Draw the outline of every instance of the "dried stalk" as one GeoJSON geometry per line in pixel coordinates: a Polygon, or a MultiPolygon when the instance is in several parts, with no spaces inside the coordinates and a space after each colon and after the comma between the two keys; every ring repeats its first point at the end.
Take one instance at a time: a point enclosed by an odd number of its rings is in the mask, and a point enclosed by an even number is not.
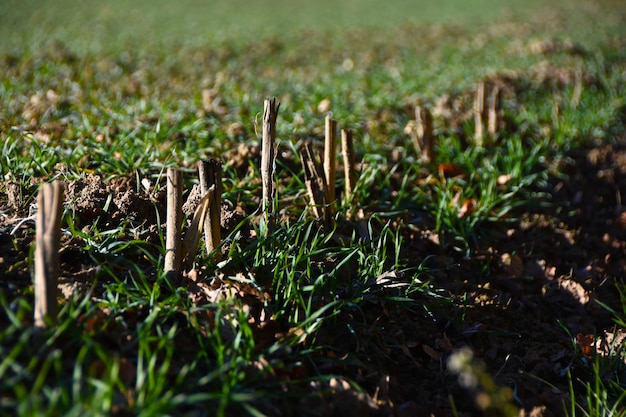
{"type": "Polygon", "coordinates": [[[209,254],[221,244],[221,198],[223,186],[222,185],[222,167],[221,163],[212,159],[208,161],[200,161],[198,164],[201,192],[203,196],[208,192],[211,186],[214,186],[214,192],[209,209],[209,220],[204,222],[204,235],[207,254],[209,254]]]}
{"type": "Polygon", "coordinates": [[[323,220],[325,224],[329,224],[331,216],[329,211],[327,197],[328,193],[328,189],[323,172],[322,168],[319,163],[315,160],[309,143],[305,143],[301,152],[301,157],[304,173],[304,177],[311,203],[311,207],[314,215],[318,218],[323,220]]]}
{"type": "Polygon", "coordinates": [[[167,173],[167,193],[166,246],[165,263],[164,267],[165,273],[168,277],[175,278],[179,277],[182,258],[180,254],[181,244],[182,204],[182,172],[174,168],[168,168],[167,173]]]}
{"type": "Polygon", "coordinates": [[[63,209],[64,191],[63,182],[55,181],[50,184],[42,184],[37,199],[38,210],[36,217],[35,279],[35,295],[34,324],[36,328],[41,329],[46,328],[46,318],[54,323],[57,319],[57,306],[56,299],[59,264],[59,256],[61,221],[63,209]]]}
{"type": "Polygon", "coordinates": [[[325,135],[324,158],[324,162],[323,162],[325,178],[327,186],[327,193],[326,198],[330,206],[329,208],[332,216],[334,210],[334,206],[336,201],[336,193],[335,189],[336,177],[336,140],[337,122],[331,118],[330,112],[326,117],[325,124],[325,135]]]}
{"type": "MultiPolygon", "coordinates": [[[[343,160],[345,180],[345,194],[344,203],[347,207],[351,204],[356,184],[356,177],[355,158],[352,131],[348,129],[341,129],[341,141],[343,160]]],[[[350,210],[348,210],[348,217],[350,217],[350,210]]]]}
{"type": "Polygon", "coordinates": [[[203,230],[206,232],[205,226],[207,225],[206,219],[211,210],[211,206],[216,195],[216,186],[214,183],[201,199],[195,211],[190,225],[186,232],[182,245],[182,257],[181,267],[183,271],[187,271],[191,265],[197,254],[199,245],[203,230]]]}
{"type": "Polygon", "coordinates": [[[263,127],[261,163],[262,189],[262,221],[261,229],[266,237],[273,231],[274,203],[274,175],[273,171],[274,159],[274,144],[276,136],[276,121],[278,112],[280,105],[275,98],[265,100],[264,105],[263,127]]]}
{"type": "Polygon", "coordinates": [[[416,106],[415,110],[416,122],[417,150],[419,153],[422,161],[427,164],[435,163],[434,147],[433,118],[431,113],[426,107],[416,106]]]}
{"type": "Polygon", "coordinates": [[[499,119],[500,103],[501,91],[499,86],[494,86],[490,94],[488,102],[488,119],[487,128],[489,137],[494,138],[497,133],[499,124],[500,123],[499,119]]]}
{"type": "Polygon", "coordinates": [[[345,194],[344,205],[347,206],[346,213],[346,219],[351,220],[356,218],[356,230],[359,237],[366,241],[370,240],[369,232],[365,218],[365,214],[362,208],[354,209],[354,191],[356,187],[356,166],[352,131],[348,129],[341,129],[341,141],[344,166],[345,184],[345,194]]]}
{"type": "Polygon", "coordinates": [[[475,132],[474,136],[475,142],[477,146],[483,146],[483,141],[484,135],[483,120],[485,96],[484,91],[484,82],[482,81],[478,83],[476,93],[474,104],[474,110],[475,132]]]}

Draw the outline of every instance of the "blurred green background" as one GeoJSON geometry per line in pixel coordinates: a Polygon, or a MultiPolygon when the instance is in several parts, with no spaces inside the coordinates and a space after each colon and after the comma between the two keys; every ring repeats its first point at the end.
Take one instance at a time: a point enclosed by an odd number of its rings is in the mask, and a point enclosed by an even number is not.
{"type": "MultiPolygon", "coordinates": [[[[70,48],[93,51],[113,50],[129,43],[150,47],[168,44],[183,44],[189,46],[204,46],[215,42],[238,40],[247,41],[279,35],[288,37],[306,31],[338,32],[346,28],[362,27],[385,28],[408,24],[424,25],[441,23],[475,26],[477,30],[501,19],[533,22],[544,17],[543,9],[547,3],[539,0],[391,0],[384,1],[364,0],[333,1],[329,0],[258,0],[254,1],[240,0],[149,0],[110,0],[106,1],[86,0],[50,0],[46,1],[24,0],[0,0],[0,49],[15,52],[38,47],[52,41],[61,41],[70,48]]],[[[619,25],[624,19],[622,1],[563,0],[549,6],[558,7],[565,16],[571,11],[572,20],[568,18],[568,23],[584,31],[585,16],[597,15],[599,10],[606,8],[607,25],[619,25]],[[614,13],[622,8],[622,13],[614,13]]]]}

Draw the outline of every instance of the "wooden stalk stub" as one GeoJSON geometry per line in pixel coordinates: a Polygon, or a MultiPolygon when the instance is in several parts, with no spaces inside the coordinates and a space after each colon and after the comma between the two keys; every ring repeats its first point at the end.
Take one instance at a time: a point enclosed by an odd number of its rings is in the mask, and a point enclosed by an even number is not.
{"type": "Polygon", "coordinates": [[[36,328],[41,329],[47,327],[46,318],[55,324],[57,317],[57,284],[59,269],[59,253],[64,194],[64,187],[62,182],[57,180],[50,184],[43,184],[39,191],[37,199],[38,210],[36,216],[35,278],[35,297],[34,324],[36,328]]]}
{"type": "Polygon", "coordinates": [[[435,138],[433,131],[433,118],[431,113],[427,108],[420,106],[416,106],[415,110],[416,122],[416,132],[418,152],[422,161],[427,164],[435,164],[434,145],[435,138]]]}
{"type": "Polygon", "coordinates": [[[208,220],[204,222],[204,235],[207,254],[209,254],[221,244],[221,198],[223,186],[222,185],[222,164],[218,161],[212,159],[208,161],[200,161],[198,164],[201,192],[203,196],[209,191],[210,187],[214,186],[214,194],[210,201],[208,220]]]}
{"type": "Polygon", "coordinates": [[[474,104],[474,109],[475,132],[474,136],[475,142],[477,146],[483,146],[484,131],[483,122],[484,111],[485,105],[485,101],[484,82],[480,81],[477,86],[474,104]]]}
{"type": "Polygon", "coordinates": [[[316,218],[322,219],[326,225],[329,225],[331,217],[327,201],[328,189],[322,167],[318,161],[314,157],[310,144],[308,142],[304,144],[301,153],[301,157],[304,173],[305,182],[311,203],[311,209],[316,218]]]}
{"type": "Polygon", "coordinates": [[[355,157],[353,139],[352,131],[348,129],[341,129],[341,143],[343,159],[345,182],[345,190],[344,203],[348,208],[347,217],[350,217],[351,211],[349,207],[352,203],[353,196],[356,185],[356,178],[355,157]]]}
{"type": "Polygon", "coordinates": [[[276,137],[276,124],[277,116],[280,105],[275,98],[265,100],[264,105],[261,159],[262,193],[262,227],[263,233],[267,236],[273,231],[274,206],[274,174],[273,170],[274,160],[274,145],[276,137]]]}
{"type": "Polygon", "coordinates": [[[182,172],[178,169],[172,168],[168,168],[167,173],[167,197],[166,232],[166,249],[164,271],[169,278],[176,280],[180,274],[180,269],[182,260],[181,255],[181,237],[182,215],[182,195],[183,181],[182,172]]]}
{"type": "Polygon", "coordinates": [[[324,166],[324,173],[327,186],[327,194],[326,199],[330,205],[329,208],[332,216],[336,199],[335,185],[336,181],[336,141],[337,122],[331,118],[330,112],[326,117],[325,122],[325,134],[324,157],[323,168],[324,166]]]}
{"type": "Polygon", "coordinates": [[[488,101],[488,117],[487,128],[489,138],[494,138],[497,134],[500,122],[500,109],[501,91],[500,87],[496,85],[491,91],[488,101]]]}

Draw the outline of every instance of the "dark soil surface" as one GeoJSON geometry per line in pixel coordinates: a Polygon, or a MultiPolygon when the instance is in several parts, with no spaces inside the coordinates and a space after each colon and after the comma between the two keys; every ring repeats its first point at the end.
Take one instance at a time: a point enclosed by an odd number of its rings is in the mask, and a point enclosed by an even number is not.
{"type": "MultiPolygon", "coordinates": [[[[574,151],[562,164],[563,176],[550,179],[548,188],[537,190],[537,200],[524,213],[519,224],[492,225],[485,228],[471,257],[463,258],[436,247],[417,235],[407,242],[419,253],[440,253],[429,261],[434,271],[432,284],[436,288],[445,288],[458,302],[448,311],[436,311],[431,319],[418,312],[376,304],[365,306],[367,332],[377,325],[378,337],[368,346],[361,346],[363,357],[383,362],[388,377],[378,381],[378,392],[387,392],[392,402],[411,411],[397,411],[397,415],[451,415],[449,395],[454,396],[459,415],[474,415],[472,408],[475,393],[460,390],[455,376],[446,371],[446,360],[450,352],[469,345],[498,384],[512,388],[517,404],[531,415],[563,415],[563,402],[569,398],[568,373],[583,380],[590,379],[589,359],[595,354],[605,357],[611,354],[609,346],[619,347],[626,336],[626,329],[615,327],[612,314],[596,302],[600,301],[621,312],[619,288],[626,273],[626,209],[621,204],[621,196],[626,190],[626,142],[622,142],[574,151]],[[544,208],[542,202],[551,203],[544,208]]],[[[607,380],[617,377],[608,371],[607,380]]]]}

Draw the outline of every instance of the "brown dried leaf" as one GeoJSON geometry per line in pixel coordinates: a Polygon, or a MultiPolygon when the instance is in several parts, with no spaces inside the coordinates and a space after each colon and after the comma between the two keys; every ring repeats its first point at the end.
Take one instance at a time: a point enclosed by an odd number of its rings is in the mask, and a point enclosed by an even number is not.
{"type": "Polygon", "coordinates": [[[576,343],[579,348],[581,352],[586,357],[591,358],[595,353],[595,339],[594,335],[590,334],[585,335],[581,333],[576,335],[576,343]]]}
{"type": "Polygon", "coordinates": [[[564,279],[559,281],[559,287],[564,290],[571,294],[577,301],[584,305],[586,305],[590,300],[590,296],[588,291],[586,291],[582,285],[575,281],[570,279],[564,279]]]}
{"type": "Polygon", "coordinates": [[[465,218],[471,216],[475,211],[477,207],[477,203],[475,199],[467,199],[469,200],[465,200],[459,210],[458,215],[459,218],[465,218]]]}
{"type": "MultiPolygon", "coordinates": [[[[616,356],[616,352],[623,351],[626,340],[626,329],[620,329],[622,328],[616,330],[616,332],[605,332],[603,336],[597,343],[596,349],[597,353],[603,356],[616,356]]],[[[624,362],[626,362],[626,358],[624,358],[624,362]]]]}
{"type": "Polygon", "coordinates": [[[441,178],[465,177],[466,175],[463,169],[451,163],[443,163],[438,165],[438,171],[441,178]]]}

